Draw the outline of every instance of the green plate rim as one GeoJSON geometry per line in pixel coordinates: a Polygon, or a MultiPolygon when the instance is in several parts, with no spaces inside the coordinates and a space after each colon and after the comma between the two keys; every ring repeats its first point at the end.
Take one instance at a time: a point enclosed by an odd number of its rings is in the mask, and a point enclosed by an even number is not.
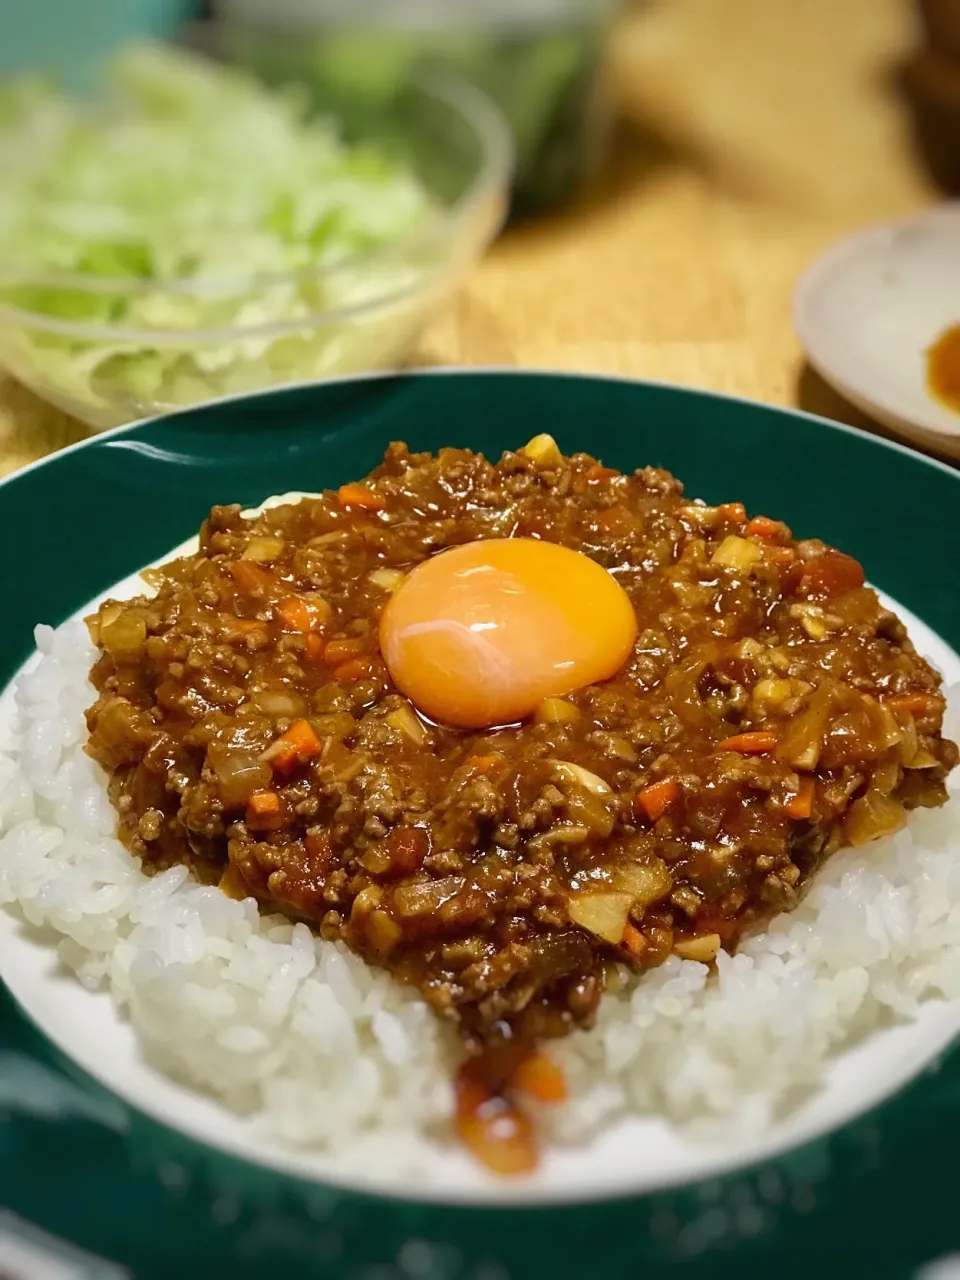
{"type": "Polygon", "coordinates": [[[497,377],[531,379],[567,379],[578,382],[608,383],[643,388],[655,388],[695,399],[708,399],[762,409],[789,419],[800,418],[900,453],[915,461],[920,461],[953,477],[960,478],[956,467],[906,444],[800,408],[767,402],[739,394],[665,380],[620,374],[543,367],[529,368],[503,365],[452,366],[436,365],[399,371],[381,370],[287,383],[251,392],[242,392],[213,398],[167,414],[148,415],[101,431],[92,430],[88,436],[34,460],[0,478],[0,489],[29,473],[105,440],[194,413],[270,397],[279,393],[316,390],[321,391],[345,385],[431,378],[497,377]]]}
{"type": "MultiPolygon", "coordinates": [[[[620,375],[584,374],[563,370],[521,370],[508,367],[472,368],[443,368],[399,373],[377,373],[312,382],[221,398],[167,417],[147,418],[96,434],[25,466],[0,480],[0,494],[5,494],[24,478],[57,466],[63,459],[144,430],[160,429],[179,420],[293,393],[313,394],[321,398],[338,387],[415,383],[427,379],[483,380],[494,378],[536,387],[559,379],[582,388],[606,384],[659,392],[690,405],[708,401],[774,416],[786,426],[799,419],[847,438],[853,448],[877,449],[900,456],[954,482],[960,482],[960,474],[948,464],[918,453],[898,442],[867,434],[856,428],[790,407],[768,405],[739,396],[620,375]]],[[[555,1220],[557,1213],[597,1211],[645,1202],[647,1207],[688,1195],[703,1201],[703,1188],[754,1178],[770,1165],[800,1157],[801,1164],[806,1150],[834,1137],[841,1140],[865,1118],[860,1117],[790,1151],[710,1179],[708,1185],[695,1178],[641,1196],[627,1191],[598,1201],[552,1202],[542,1206],[523,1206],[521,1215],[504,1205],[475,1208],[440,1203],[418,1204],[432,1213],[453,1212],[474,1216],[506,1213],[515,1218],[544,1217],[555,1220]]],[[[200,1166],[214,1168],[220,1159],[249,1166],[246,1171],[254,1183],[263,1178],[304,1184],[300,1190],[308,1194],[331,1188],[296,1175],[255,1166],[242,1156],[224,1155],[172,1130],[179,1144],[198,1148],[190,1156],[200,1166]]],[[[341,1197],[405,1211],[418,1207],[417,1200],[348,1190],[341,1197]]],[[[880,1111],[900,1104],[906,1095],[916,1092],[918,1081],[911,1082],[881,1104],[880,1111]]],[[[139,1112],[143,1125],[159,1127],[149,1115],[139,1112]]],[[[93,1092],[102,1091],[98,1084],[79,1072],[93,1092]]],[[[67,1073],[76,1076],[80,1070],[67,1063],[67,1073]]],[[[960,632],[947,640],[957,648],[960,632]]],[[[123,1102],[123,1108],[138,1110],[123,1102]]]]}

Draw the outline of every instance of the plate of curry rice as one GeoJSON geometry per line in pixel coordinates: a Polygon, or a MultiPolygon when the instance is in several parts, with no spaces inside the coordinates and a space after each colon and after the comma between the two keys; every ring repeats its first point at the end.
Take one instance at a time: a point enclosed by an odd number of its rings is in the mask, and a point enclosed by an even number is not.
{"type": "Polygon", "coordinates": [[[681,1260],[716,1273],[751,1249],[827,1248],[838,1213],[857,1256],[908,1269],[949,1251],[953,1149],[931,1140],[957,1114],[957,1065],[949,1051],[960,1026],[960,752],[960,609],[941,526],[958,497],[957,473],[904,448],[801,413],[673,387],[609,379],[493,371],[376,376],[236,398],[106,433],[14,475],[0,486],[10,550],[0,716],[0,1097],[10,1116],[0,1158],[3,1235],[41,1250],[80,1246],[141,1276],[180,1269],[189,1232],[193,1275],[225,1262],[242,1274],[285,1261],[337,1276],[609,1275],[681,1260]]]}

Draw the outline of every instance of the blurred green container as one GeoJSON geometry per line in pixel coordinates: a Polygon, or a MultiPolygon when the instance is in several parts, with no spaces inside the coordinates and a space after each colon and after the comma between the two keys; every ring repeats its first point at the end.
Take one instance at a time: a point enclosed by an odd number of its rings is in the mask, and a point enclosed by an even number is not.
{"type": "Polygon", "coordinates": [[[27,0],[26,4],[11,0],[0,0],[0,74],[35,71],[54,78],[74,91],[86,91],[96,83],[104,60],[121,44],[135,38],[168,38],[174,36],[181,25],[198,8],[194,0],[27,0]]]}
{"type": "Polygon", "coordinates": [[[219,46],[227,56],[275,84],[294,80],[309,86],[320,109],[334,109],[347,104],[353,116],[366,100],[378,113],[417,71],[432,65],[447,66],[470,79],[500,107],[513,131],[516,153],[513,212],[523,216],[560,204],[576,192],[602,163],[612,117],[603,74],[603,56],[610,27],[621,0],[214,0],[219,46]]]}

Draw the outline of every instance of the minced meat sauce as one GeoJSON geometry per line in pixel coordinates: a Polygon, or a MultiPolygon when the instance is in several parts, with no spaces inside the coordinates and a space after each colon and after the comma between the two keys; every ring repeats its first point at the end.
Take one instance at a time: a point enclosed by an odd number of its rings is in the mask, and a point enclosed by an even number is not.
{"type": "Polygon", "coordinates": [[[155,594],[103,605],[88,622],[101,654],[91,676],[100,696],[88,713],[90,754],[109,771],[121,838],[148,870],[186,862],[197,877],[301,920],[417,987],[438,1014],[459,1026],[468,1049],[457,1082],[459,1131],[486,1163],[505,1172],[531,1167],[535,1148],[520,1099],[562,1099],[563,1081],[536,1044],[590,1022],[608,976],[621,964],[646,969],[674,954],[706,962],[773,915],[793,906],[819,864],[841,845],[861,845],[902,825],[907,808],[941,805],[958,749],[940,733],[944,704],[939,677],[914,650],[899,620],[879,603],[856,560],[815,540],[795,541],[786,526],[733,502],[713,507],[687,499],[670,474],[649,468],[621,475],[582,453],[563,458],[548,436],[494,463],[463,449],[416,455],[396,443],[366,481],[244,517],[237,506],[215,507],[201,529],[199,552],[144,574],[155,594]],[[616,576],[635,606],[640,630],[631,658],[613,679],[543,703],[530,722],[480,733],[427,724],[393,686],[377,648],[379,614],[410,568],[456,544],[508,535],[553,540],[589,555],[616,576]]]}

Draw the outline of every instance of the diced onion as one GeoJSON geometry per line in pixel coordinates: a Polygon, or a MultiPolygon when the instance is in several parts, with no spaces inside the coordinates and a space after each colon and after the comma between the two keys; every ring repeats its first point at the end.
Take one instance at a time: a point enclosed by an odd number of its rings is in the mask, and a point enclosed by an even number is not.
{"type": "Polygon", "coordinates": [[[752,691],[752,700],[761,708],[778,707],[791,698],[794,689],[789,679],[764,678],[757,682],[752,691]]]}
{"type": "Polygon", "coordinates": [[[632,894],[615,892],[605,893],[582,893],[570,898],[568,902],[568,914],[572,922],[610,943],[617,946],[622,941],[633,900],[632,894]]]}
{"type": "Polygon", "coordinates": [[[566,699],[558,697],[547,697],[541,701],[534,714],[534,723],[553,723],[573,721],[580,718],[580,713],[576,706],[566,699]]]}
{"type": "Polygon", "coordinates": [[[672,878],[664,863],[658,858],[651,862],[630,864],[617,868],[614,877],[614,884],[617,890],[630,894],[635,904],[645,906],[665,896],[672,887],[672,878]]]}
{"type": "Polygon", "coordinates": [[[422,745],[426,740],[427,735],[423,725],[409,703],[405,703],[386,714],[385,720],[391,727],[401,732],[416,745],[422,745]]]}
{"type": "Polygon", "coordinates": [[[456,875],[422,883],[401,884],[394,892],[394,906],[397,914],[403,917],[420,917],[433,914],[465,887],[465,879],[456,875]]]}
{"type": "Polygon", "coordinates": [[[252,794],[271,785],[272,773],[269,765],[252,752],[221,747],[215,744],[209,749],[208,760],[216,776],[222,800],[229,807],[245,804],[252,794]]]}
{"type": "Polygon", "coordinates": [[[878,791],[872,788],[863,796],[853,802],[846,816],[844,827],[848,839],[852,845],[859,846],[881,837],[891,834],[904,825],[906,816],[903,805],[878,791]]]}
{"type": "Polygon", "coordinates": [[[338,781],[349,782],[361,772],[367,762],[368,757],[360,751],[351,751],[340,742],[335,742],[324,751],[323,762],[326,767],[338,781]]]}
{"type": "Polygon", "coordinates": [[[558,463],[562,456],[554,438],[549,433],[541,433],[532,438],[520,451],[533,461],[541,465],[554,464],[558,463]]]}
{"type": "Polygon", "coordinates": [[[777,754],[798,770],[810,770],[816,767],[820,757],[825,731],[833,709],[833,696],[827,685],[822,685],[814,694],[805,710],[790,720],[779,741],[777,754]]]}
{"type": "Polygon", "coordinates": [[[571,821],[583,825],[591,834],[606,836],[610,834],[615,822],[615,814],[608,800],[608,793],[599,794],[582,788],[577,788],[576,792],[567,796],[567,814],[571,821]]]}
{"type": "Polygon", "coordinates": [[[603,741],[604,753],[634,765],[638,760],[637,752],[628,739],[619,735],[611,734],[605,734],[603,741]]]}
{"type": "Polygon", "coordinates": [[[902,726],[896,725],[896,721],[889,709],[880,707],[881,709],[897,728],[899,752],[900,759],[906,765],[910,765],[917,753],[919,746],[919,736],[915,721],[912,716],[904,717],[904,722],[902,726]]]}
{"type": "MultiPolygon", "coordinates": [[[[789,613],[791,617],[799,618],[803,629],[811,639],[818,640],[824,639],[832,628],[832,624],[828,622],[828,617],[820,606],[807,602],[790,605],[789,613]]],[[[832,623],[838,621],[833,618],[832,623]]]]}
{"type": "Polygon", "coordinates": [[[378,843],[371,846],[357,859],[363,867],[373,875],[381,876],[387,874],[391,870],[392,860],[388,849],[384,843],[378,843]]]}
{"type": "Polygon", "coordinates": [[[936,767],[940,764],[937,758],[930,752],[922,748],[917,750],[911,759],[905,763],[904,767],[912,769],[924,769],[936,767]]]}
{"type": "Polygon", "coordinates": [[[281,555],[286,544],[282,538],[270,536],[252,537],[242,553],[241,559],[261,563],[271,563],[281,555]]]}
{"type": "Polygon", "coordinates": [[[611,794],[611,788],[602,778],[580,766],[569,762],[554,760],[550,762],[565,779],[578,784],[597,796],[611,794]]]}
{"type": "Polygon", "coordinates": [[[901,774],[899,761],[895,759],[889,759],[882,762],[874,772],[871,782],[871,789],[875,789],[885,796],[889,796],[895,789],[899,782],[901,774]]]}
{"type": "Polygon", "coordinates": [[[252,704],[266,715],[276,718],[298,718],[304,716],[307,710],[307,705],[304,699],[298,694],[292,691],[283,689],[264,689],[256,692],[251,699],[252,704]]]}
{"type": "Polygon", "coordinates": [[[385,910],[376,909],[370,914],[365,923],[367,941],[374,950],[383,955],[391,951],[400,941],[403,935],[402,929],[385,910]]]}
{"type": "Polygon", "coordinates": [[[749,660],[758,657],[763,651],[763,646],[753,638],[747,637],[740,642],[735,648],[734,652],[740,657],[749,660]]]}
{"type": "Polygon", "coordinates": [[[712,558],[713,564],[747,573],[759,562],[763,560],[763,551],[756,543],[736,535],[728,535],[721,542],[714,552],[712,558]]]}
{"type": "Polygon", "coordinates": [[[701,963],[710,963],[715,959],[719,951],[721,943],[720,935],[716,933],[711,933],[677,942],[674,947],[674,953],[682,959],[697,961],[701,963]]]}
{"type": "Polygon", "coordinates": [[[678,579],[671,582],[671,587],[683,609],[694,610],[703,607],[708,604],[713,595],[713,588],[696,583],[678,579]]]}
{"type": "Polygon", "coordinates": [[[99,644],[114,657],[132,657],[140,653],[146,640],[146,623],[142,614],[131,610],[121,612],[112,621],[104,623],[102,614],[99,635],[99,644]]]}
{"type": "Polygon", "coordinates": [[[721,515],[717,508],[707,506],[699,500],[681,507],[680,512],[681,516],[689,521],[700,529],[709,530],[715,528],[721,520],[721,515]]]}
{"type": "Polygon", "coordinates": [[[354,899],[351,909],[351,921],[356,922],[377,908],[383,896],[383,891],[379,885],[368,885],[360,891],[354,899]]]}
{"type": "Polygon", "coordinates": [[[558,824],[531,838],[528,843],[529,848],[534,849],[555,843],[564,844],[575,844],[582,843],[589,839],[592,832],[590,827],[576,824],[568,825],[558,824]]]}
{"type": "Polygon", "coordinates": [[[401,571],[396,569],[380,568],[368,573],[368,580],[374,585],[391,592],[395,591],[406,575],[401,571]]]}
{"type": "Polygon", "coordinates": [[[319,736],[341,740],[353,732],[357,727],[357,722],[349,712],[333,712],[328,714],[311,717],[311,723],[319,736]]]}

